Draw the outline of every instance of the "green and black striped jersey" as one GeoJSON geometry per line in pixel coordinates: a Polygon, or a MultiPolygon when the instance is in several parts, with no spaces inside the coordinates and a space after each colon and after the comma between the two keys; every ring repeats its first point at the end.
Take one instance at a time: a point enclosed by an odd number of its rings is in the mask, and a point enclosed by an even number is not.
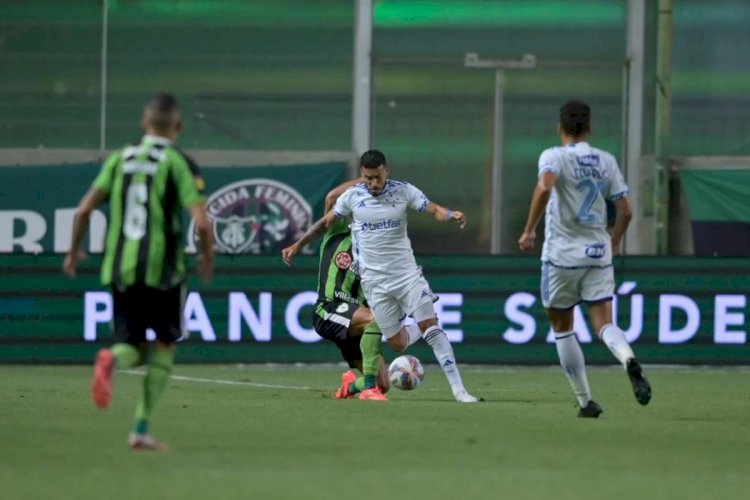
{"type": "Polygon", "coordinates": [[[186,273],[182,236],[182,210],[204,201],[201,191],[203,182],[198,168],[188,157],[176,149],[168,139],[146,135],[140,144],[127,147],[112,154],[104,164],[93,184],[94,188],[108,195],[110,208],[104,256],[101,273],[102,283],[125,287],[141,282],[155,288],[170,288],[184,281],[186,273]]]}
{"type": "Polygon", "coordinates": [[[351,232],[346,221],[340,220],[327,231],[320,246],[320,257],[318,287],[318,302],[348,302],[360,305],[364,303],[364,296],[359,279],[351,269],[352,259],[352,243],[351,232]]]}

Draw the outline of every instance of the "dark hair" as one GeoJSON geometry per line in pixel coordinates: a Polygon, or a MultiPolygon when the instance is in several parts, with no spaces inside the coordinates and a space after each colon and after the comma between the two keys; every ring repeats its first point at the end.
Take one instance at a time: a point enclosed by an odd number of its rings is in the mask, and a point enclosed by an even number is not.
{"type": "Polygon", "coordinates": [[[564,103],[560,109],[560,125],[564,133],[567,135],[575,137],[581,136],[590,132],[591,107],[586,103],[579,100],[571,100],[564,103]]]}
{"type": "Polygon", "coordinates": [[[150,98],[145,107],[144,111],[151,126],[158,130],[165,130],[170,128],[174,121],[179,108],[176,98],[172,94],[164,93],[158,93],[150,98]]]}
{"type": "Polygon", "coordinates": [[[381,166],[386,164],[386,159],[383,153],[377,150],[368,150],[361,156],[360,161],[360,166],[364,168],[377,168],[381,166]]]}

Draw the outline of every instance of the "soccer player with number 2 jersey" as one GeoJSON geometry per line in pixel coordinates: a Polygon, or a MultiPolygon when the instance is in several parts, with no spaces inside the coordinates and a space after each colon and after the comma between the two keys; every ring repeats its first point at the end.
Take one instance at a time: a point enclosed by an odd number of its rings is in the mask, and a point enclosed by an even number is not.
{"type": "Polygon", "coordinates": [[[651,400],[651,387],[622,331],[614,324],[612,312],[614,281],[612,255],[617,253],[623,236],[631,217],[628,188],[613,156],[609,153],[591,146],[586,142],[590,131],[590,108],[585,102],[573,100],[562,105],[558,127],[563,146],[546,149],[540,156],[538,181],[532,198],[526,226],[518,242],[520,250],[527,251],[534,247],[537,225],[546,208],[545,239],[542,252],[541,296],[543,304],[551,323],[561,364],[577,398],[580,417],[597,418],[604,410],[592,399],[587,378],[583,353],[574,332],[574,307],[582,302],[586,303],[589,319],[599,336],[626,371],[637,401],[644,406],[651,400]],[[616,208],[616,219],[611,234],[607,231],[606,197],[614,201],[616,208]]]}

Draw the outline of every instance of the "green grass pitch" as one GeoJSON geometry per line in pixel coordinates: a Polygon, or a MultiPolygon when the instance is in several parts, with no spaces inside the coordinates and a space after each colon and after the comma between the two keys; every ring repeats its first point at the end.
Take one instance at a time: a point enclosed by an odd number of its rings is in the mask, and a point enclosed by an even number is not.
{"type": "Polygon", "coordinates": [[[463,367],[467,388],[487,401],[473,406],[454,403],[442,373],[428,366],[425,383],[414,392],[391,391],[388,403],[331,399],[342,371],[341,367],[255,367],[178,365],[152,424],[153,434],[171,445],[168,453],[131,452],[125,443],[142,377],[133,373],[117,373],[114,402],[108,411],[95,411],[88,397],[90,367],[0,366],[0,497],[6,499],[231,499],[236,498],[277,499],[496,499],[716,499],[747,498],[750,490],[750,371],[739,369],[692,369],[647,367],[655,397],[647,408],[636,404],[623,371],[613,368],[590,368],[589,377],[594,396],[606,411],[599,420],[578,419],[568,384],[559,368],[495,368],[463,367]]]}

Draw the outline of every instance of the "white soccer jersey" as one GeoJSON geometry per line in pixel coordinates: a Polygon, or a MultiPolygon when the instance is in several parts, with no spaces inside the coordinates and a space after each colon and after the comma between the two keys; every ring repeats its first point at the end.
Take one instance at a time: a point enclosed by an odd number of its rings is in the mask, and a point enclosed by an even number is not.
{"type": "Polygon", "coordinates": [[[363,280],[381,277],[403,277],[417,273],[418,269],[407,233],[407,208],[424,211],[429,202],[425,195],[416,187],[406,182],[388,180],[381,194],[374,196],[369,193],[365,184],[361,183],[350,188],[339,197],[333,209],[335,214],[340,217],[351,217],[353,242],[352,249],[355,269],[363,280]]]}
{"type": "Polygon", "coordinates": [[[545,238],[541,260],[560,267],[605,267],[611,265],[612,254],[610,237],[606,230],[607,220],[606,198],[614,200],[628,195],[628,187],[612,154],[596,148],[583,141],[566,146],[549,148],[541,153],[539,160],[539,175],[549,171],[558,176],[546,210],[545,226],[545,238]]]}

